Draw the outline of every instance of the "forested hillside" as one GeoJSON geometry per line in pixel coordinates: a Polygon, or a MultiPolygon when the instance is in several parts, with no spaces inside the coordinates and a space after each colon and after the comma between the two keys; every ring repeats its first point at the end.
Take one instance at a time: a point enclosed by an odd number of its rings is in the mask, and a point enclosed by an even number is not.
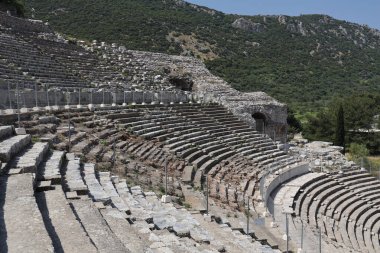
{"type": "Polygon", "coordinates": [[[314,111],[325,104],[334,96],[344,96],[361,92],[380,93],[380,32],[374,29],[320,15],[306,15],[297,17],[279,16],[246,16],[228,15],[217,11],[176,0],[115,0],[111,1],[95,0],[26,0],[26,7],[30,16],[32,7],[35,11],[35,17],[49,22],[56,30],[81,39],[122,43],[130,49],[154,51],[174,54],[193,55],[205,61],[210,70],[227,80],[236,88],[243,91],[265,91],[281,101],[289,104],[298,111],[314,111]]]}

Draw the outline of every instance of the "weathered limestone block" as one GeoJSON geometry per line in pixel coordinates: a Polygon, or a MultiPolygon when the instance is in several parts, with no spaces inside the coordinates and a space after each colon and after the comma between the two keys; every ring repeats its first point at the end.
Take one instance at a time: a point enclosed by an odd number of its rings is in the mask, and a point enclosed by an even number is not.
{"type": "Polygon", "coordinates": [[[53,124],[57,124],[59,120],[56,116],[41,116],[43,117],[39,117],[38,122],[40,124],[49,124],[49,123],[53,124]]]}
{"type": "Polygon", "coordinates": [[[228,191],[228,201],[231,203],[236,203],[237,193],[236,194],[236,189],[232,188],[229,188],[228,191]]]}
{"type": "Polygon", "coordinates": [[[222,202],[227,203],[228,203],[228,186],[226,185],[222,182],[219,185],[219,198],[220,198],[222,202]]]}
{"type": "Polygon", "coordinates": [[[192,166],[186,166],[183,171],[182,176],[182,182],[187,183],[191,183],[193,179],[194,167],[192,166]]]}
{"type": "Polygon", "coordinates": [[[190,230],[190,237],[195,241],[199,243],[210,243],[211,240],[213,240],[212,236],[205,230],[199,227],[194,227],[194,228],[190,230]]]}
{"type": "Polygon", "coordinates": [[[217,198],[219,197],[219,183],[215,180],[209,180],[210,196],[217,198]]]}
{"type": "Polygon", "coordinates": [[[29,135],[17,135],[5,140],[4,141],[0,143],[0,160],[4,162],[9,162],[12,157],[26,147],[31,141],[31,136],[29,135]]]}
{"type": "Polygon", "coordinates": [[[39,165],[43,160],[49,148],[49,144],[45,142],[37,142],[24,154],[12,165],[12,169],[13,168],[21,169],[23,173],[27,172],[31,172],[35,173],[39,165]]]}
{"type": "Polygon", "coordinates": [[[0,126],[0,140],[2,140],[9,137],[13,135],[14,129],[14,127],[12,126],[0,126]]]}

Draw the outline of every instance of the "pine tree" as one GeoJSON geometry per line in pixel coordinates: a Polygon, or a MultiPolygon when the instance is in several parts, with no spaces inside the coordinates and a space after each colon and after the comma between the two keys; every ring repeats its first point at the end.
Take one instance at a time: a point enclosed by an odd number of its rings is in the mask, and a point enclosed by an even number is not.
{"type": "Polygon", "coordinates": [[[335,145],[342,146],[343,148],[343,152],[345,152],[345,136],[344,117],[344,113],[342,105],[340,105],[339,108],[337,116],[336,128],[335,133],[335,145]]]}

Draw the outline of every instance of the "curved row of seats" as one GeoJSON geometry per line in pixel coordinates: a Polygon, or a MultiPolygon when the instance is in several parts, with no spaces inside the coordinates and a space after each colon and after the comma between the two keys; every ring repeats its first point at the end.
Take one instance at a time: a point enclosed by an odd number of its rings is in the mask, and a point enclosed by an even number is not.
{"type": "Polygon", "coordinates": [[[165,252],[250,252],[267,252],[276,251],[253,240],[251,236],[233,232],[225,223],[222,227],[196,214],[192,214],[185,209],[176,207],[170,203],[162,203],[153,192],[143,192],[139,186],[130,187],[123,181],[107,172],[96,171],[95,164],[83,163],[72,153],[67,154],[63,151],[50,150],[48,143],[36,142],[32,144],[30,135],[16,135],[12,126],[0,127],[0,149],[2,174],[0,178],[0,250],[6,252],[165,252]]]}
{"type": "Polygon", "coordinates": [[[303,185],[302,189],[297,194],[294,203],[295,214],[300,216],[305,221],[315,227],[320,227],[322,231],[332,239],[355,250],[365,252],[378,252],[380,248],[379,237],[379,232],[380,182],[365,171],[356,170],[331,174],[327,174],[323,177],[316,180],[311,180],[303,185]]]}
{"type": "Polygon", "coordinates": [[[0,33],[0,58],[6,61],[7,64],[18,67],[24,74],[37,80],[43,84],[48,85],[52,87],[58,85],[70,87],[83,87],[88,86],[87,84],[71,73],[61,64],[55,60],[51,58],[51,56],[42,52],[32,44],[22,40],[20,38],[4,33],[0,33]]]}
{"type": "Polygon", "coordinates": [[[106,108],[98,108],[94,113],[78,109],[71,112],[60,112],[55,114],[62,120],[63,132],[58,127],[58,132],[62,139],[55,147],[61,150],[68,149],[67,119],[85,128],[77,132],[73,132],[71,138],[72,152],[83,155],[92,161],[112,161],[113,152],[110,145],[115,139],[115,145],[118,150],[130,152],[136,157],[143,161],[161,167],[165,164],[165,157],[177,157],[169,159],[169,167],[174,169],[176,176],[182,176],[184,181],[191,182],[197,187],[202,187],[205,179],[204,175],[208,174],[211,195],[233,206],[242,204],[241,200],[246,196],[254,196],[258,187],[257,181],[265,171],[270,170],[274,172],[281,168],[296,165],[297,160],[288,156],[278,149],[270,139],[256,132],[244,123],[238,120],[222,107],[214,104],[209,105],[191,104],[180,104],[167,106],[155,105],[137,106],[127,109],[114,107],[106,108]],[[125,129],[124,136],[115,129],[115,125],[125,129]],[[128,138],[128,134],[140,136],[145,139],[128,138]],[[111,134],[103,136],[102,131],[111,134]],[[89,126],[93,129],[85,129],[89,126]]]}
{"type": "Polygon", "coordinates": [[[215,196],[235,204],[237,200],[236,192],[254,192],[256,184],[241,184],[241,180],[245,180],[248,173],[251,179],[260,177],[264,172],[259,168],[275,170],[296,164],[297,160],[287,155],[278,149],[270,139],[256,132],[246,124],[236,118],[222,107],[215,104],[208,105],[190,104],[162,106],[144,106],[133,109],[116,110],[104,112],[100,110],[95,115],[104,116],[129,132],[145,138],[147,141],[151,140],[163,142],[165,148],[194,167],[196,172],[192,179],[195,186],[202,187],[203,174],[209,174],[214,186],[215,196]]]}
{"type": "MultiPolygon", "coordinates": [[[[0,80],[15,87],[35,89],[33,88],[37,85],[69,89],[102,87],[104,85],[110,85],[113,87],[131,86],[131,83],[136,86],[156,91],[158,87],[173,88],[167,81],[166,83],[156,82],[153,77],[156,68],[147,68],[146,64],[137,59],[127,52],[120,52],[114,48],[108,49],[113,53],[113,58],[108,58],[106,54],[106,49],[102,47],[96,48],[63,42],[62,38],[56,35],[49,26],[44,25],[42,22],[34,22],[10,16],[0,12],[0,60],[4,63],[0,67],[0,80]],[[45,34],[42,37],[41,32],[45,34]]],[[[6,85],[0,84],[0,89],[7,89],[6,85]]]]}

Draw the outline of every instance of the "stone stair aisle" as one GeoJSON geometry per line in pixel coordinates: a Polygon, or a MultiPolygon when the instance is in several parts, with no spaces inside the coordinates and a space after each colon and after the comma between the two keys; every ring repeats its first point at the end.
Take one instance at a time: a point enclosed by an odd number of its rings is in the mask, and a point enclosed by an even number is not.
{"type": "Polygon", "coordinates": [[[34,195],[35,183],[35,175],[36,169],[43,160],[47,150],[46,143],[38,143],[31,144],[31,135],[15,135],[14,128],[10,126],[0,127],[0,159],[2,166],[2,174],[0,177],[0,252],[54,252],[54,245],[45,226],[43,216],[40,212],[34,195]]]}

